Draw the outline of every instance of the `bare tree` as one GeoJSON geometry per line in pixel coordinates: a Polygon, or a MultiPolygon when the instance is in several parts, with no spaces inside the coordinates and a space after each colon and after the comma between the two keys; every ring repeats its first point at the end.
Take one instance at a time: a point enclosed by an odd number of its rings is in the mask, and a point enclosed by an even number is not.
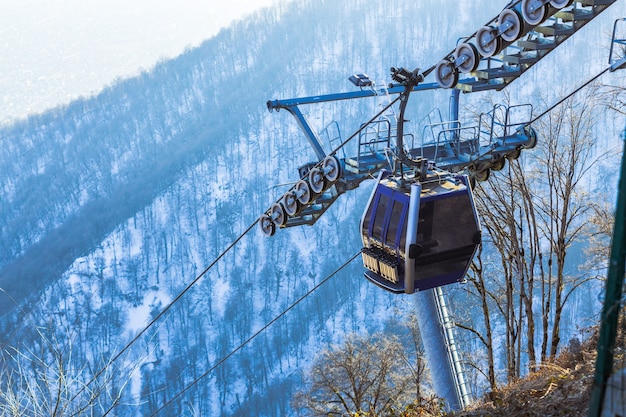
{"type": "MultiPolygon", "coordinates": [[[[596,153],[594,133],[595,119],[599,109],[592,93],[579,101],[570,99],[535,126],[539,133],[538,149],[524,152],[523,160],[510,160],[506,168],[475,189],[476,203],[486,234],[485,245],[491,249],[488,256],[497,255],[497,271],[500,276],[488,288],[486,272],[483,263],[485,253],[474,262],[469,279],[468,292],[477,298],[483,310],[481,325],[464,322],[459,325],[477,336],[486,350],[488,369],[484,374],[493,389],[497,384],[491,368],[500,348],[505,353],[507,377],[509,381],[520,377],[523,372],[521,365],[527,358],[528,370],[533,371],[538,361],[543,362],[556,355],[559,346],[563,310],[572,293],[584,283],[593,278],[591,274],[578,277],[566,276],[567,253],[572,244],[590,236],[592,219],[601,219],[607,212],[599,203],[591,198],[589,173],[605,155],[596,153]],[[505,343],[502,348],[493,346],[492,333],[494,322],[504,323],[505,343]],[[537,340],[536,323],[540,330],[541,352],[534,351],[537,340]]],[[[596,223],[595,234],[602,238],[605,225],[596,223]]]]}
{"type": "Polygon", "coordinates": [[[405,324],[411,336],[413,354],[414,358],[407,352],[406,347],[403,351],[404,360],[410,372],[410,378],[412,382],[412,385],[415,390],[415,401],[418,403],[422,401],[425,397],[423,392],[422,385],[425,379],[426,371],[426,364],[419,326],[419,323],[416,314],[411,314],[408,318],[405,324]]]}
{"type": "Polygon", "coordinates": [[[417,392],[415,386],[421,384],[422,367],[413,368],[413,372],[407,372],[407,363],[404,349],[396,337],[379,333],[372,336],[350,336],[343,345],[324,350],[318,357],[307,376],[308,388],[295,396],[294,406],[305,411],[312,416],[332,416],[355,415],[362,412],[371,417],[387,415],[412,402],[412,393],[417,392]]]}
{"type": "Polygon", "coordinates": [[[109,362],[94,364],[77,364],[76,355],[71,337],[61,341],[56,336],[46,337],[41,329],[37,329],[40,339],[29,349],[19,349],[15,347],[6,348],[0,357],[0,415],[9,417],[26,416],[38,417],[49,416],[73,416],[106,415],[119,405],[124,391],[130,379],[130,372],[120,372],[109,362]],[[106,370],[99,377],[89,382],[93,365],[101,367],[106,370]]]}
{"type": "Polygon", "coordinates": [[[599,97],[602,101],[608,108],[617,112],[623,115],[626,115],[626,89],[622,86],[617,85],[605,84],[600,87],[599,92],[599,97]]]}
{"type": "MultiPolygon", "coordinates": [[[[543,273],[541,265],[540,238],[537,215],[533,201],[534,190],[531,185],[533,178],[536,174],[518,160],[519,154],[510,154],[509,164],[499,166],[505,169],[490,176],[490,180],[479,184],[475,188],[476,206],[486,235],[485,242],[488,249],[481,248],[481,255],[476,258],[468,275],[469,285],[465,288],[471,296],[478,298],[482,311],[482,323],[472,323],[469,317],[456,325],[476,336],[486,351],[487,370],[484,372],[484,364],[474,363],[469,364],[485,376],[492,389],[497,386],[494,358],[500,356],[499,347],[493,347],[493,328],[503,321],[506,343],[501,347],[505,354],[507,381],[514,380],[521,375],[522,354],[526,355],[529,369],[534,369],[537,361],[535,349],[535,299],[534,294],[536,275],[543,273]],[[487,271],[483,262],[487,258],[489,265],[499,265],[487,271]]],[[[506,124],[506,112],[495,111],[496,104],[487,98],[482,107],[494,108],[493,116],[498,126],[506,124]]],[[[484,123],[489,118],[480,118],[478,111],[470,108],[466,110],[484,123]]],[[[506,109],[511,105],[510,95],[505,92],[503,98],[506,109]]],[[[488,122],[482,129],[491,129],[488,122]]]]}
{"type": "Polygon", "coordinates": [[[483,331],[480,330],[470,322],[472,314],[465,315],[465,320],[460,317],[457,318],[455,323],[458,328],[468,331],[477,337],[486,352],[486,366],[487,370],[485,373],[483,364],[478,363],[476,352],[472,352],[471,358],[466,358],[467,364],[484,376],[487,380],[492,391],[496,389],[497,385],[494,356],[493,329],[491,316],[492,314],[493,304],[497,299],[496,295],[490,290],[486,284],[486,272],[483,264],[482,251],[482,245],[471,265],[468,277],[469,286],[465,287],[466,291],[475,297],[479,299],[481,309],[483,324],[483,331]]]}
{"type": "Polygon", "coordinates": [[[594,205],[588,224],[590,228],[589,244],[586,250],[587,260],[585,268],[600,279],[606,278],[610,248],[610,243],[612,236],[615,217],[613,204],[608,202],[600,202],[594,205]]]}
{"type": "Polygon", "coordinates": [[[536,193],[535,202],[539,215],[543,236],[549,242],[548,255],[548,274],[541,284],[541,294],[543,302],[542,314],[543,320],[542,326],[543,336],[541,354],[542,360],[556,355],[560,341],[560,328],[563,309],[570,295],[585,280],[567,281],[565,270],[567,253],[573,242],[585,236],[587,222],[594,204],[591,195],[585,186],[588,173],[602,157],[595,154],[594,137],[593,129],[595,125],[598,108],[592,93],[578,101],[570,99],[555,111],[551,112],[541,125],[543,139],[538,146],[537,159],[540,167],[543,171],[535,188],[544,189],[548,193],[536,193]],[[548,353],[548,342],[551,346],[548,353]],[[552,324],[549,320],[552,315],[552,324]]]}
{"type": "MultiPolygon", "coordinates": [[[[523,168],[518,161],[510,161],[508,168],[499,175],[494,175],[489,182],[482,184],[476,191],[476,205],[489,239],[498,256],[500,266],[498,270],[502,276],[499,288],[486,288],[484,271],[480,261],[474,263],[471,282],[483,308],[486,332],[490,332],[491,325],[487,303],[491,301],[504,320],[506,333],[505,351],[506,355],[507,377],[509,381],[517,378],[521,375],[522,351],[523,344],[528,358],[529,369],[533,369],[536,363],[536,356],[534,347],[535,335],[534,291],[536,274],[541,272],[538,223],[532,199],[533,195],[528,184],[529,180],[523,168]]],[[[490,385],[494,386],[495,380],[492,375],[489,379],[490,385]]],[[[488,338],[483,340],[485,344],[491,343],[488,338]]]]}

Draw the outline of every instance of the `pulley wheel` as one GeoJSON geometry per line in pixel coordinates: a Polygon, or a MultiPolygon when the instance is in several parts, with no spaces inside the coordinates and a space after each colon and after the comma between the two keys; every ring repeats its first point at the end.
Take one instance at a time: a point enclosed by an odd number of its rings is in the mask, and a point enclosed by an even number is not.
{"type": "Polygon", "coordinates": [[[282,202],[285,212],[288,216],[294,216],[301,210],[301,205],[296,196],[294,191],[290,190],[283,196],[282,202]]]}
{"type": "Polygon", "coordinates": [[[324,175],[327,181],[333,183],[339,179],[341,175],[341,164],[336,156],[327,156],[323,161],[323,169],[324,175]]]}
{"type": "Polygon", "coordinates": [[[275,225],[281,227],[286,225],[287,221],[287,216],[283,207],[280,203],[274,203],[270,209],[270,216],[275,225]]]}
{"type": "Polygon", "coordinates": [[[301,205],[305,205],[309,204],[312,200],[312,194],[308,183],[304,180],[299,180],[295,186],[295,192],[298,200],[301,205]]]}
{"type": "Polygon", "coordinates": [[[521,153],[521,149],[518,148],[507,154],[506,157],[509,161],[518,159],[521,153]]]}
{"type": "Polygon", "coordinates": [[[459,73],[451,62],[445,59],[437,64],[435,68],[435,73],[436,79],[440,87],[448,89],[455,87],[458,82],[459,78],[459,73]]]}
{"type": "Polygon", "coordinates": [[[524,149],[531,149],[535,147],[537,143],[537,134],[535,130],[530,126],[525,126],[524,128],[524,132],[527,136],[528,137],[528,141],[527,143],[523,145],[524,149]]]}
{"type": "Polygon", "coordinates": [[[262,231],[264,235],[270,237],[274,235],[276,230],[276,226],[269,215],[268,214],[264,214],[260,217],[259,222],[262,231]]]}
{"type": "Polygon", "coordinates": [[[504,9],[500,14],[498,20],[498,26],[507,25],[508,27],[501,33],[501,37],[504,41],[509,42],[513,42],[521,37],[524,27],[524,22],[522,17],[517,11],[510,9],[504,9]]]}
{"type": "Polygon", "coordinates": [[[502,39],[497,35],[496,30],[492,27],[488,26],[484,26],[478,30],[476,34],[476,47],[480,54],[484,57],[490,57],[496,55],[501,51],[502,47],[502,39]]]}
{"type": "Polygon", "coordinates": [[[476,181],[481,182],[487,181],[489,179],[491,170],[488,168],[485,169],[480,171],[477,171],[473,173],[473,177],[476,181]]]}
{"type": "Polygon", "coordinates": [[[495,159],[491,162],[491,167],[490,165],[491,170],[495,171],[499,171],[503,169],[506,161],[504,157],[500,157],[495,159]]]}
{"type": "Polygon", "coordinates": [[[575,0],[551,0],[550,3],[554,8],[559,9],[570,6],[574,1],[575,0]]]}
{"type": "Polygon", "coordinates": [[[321,194],[324,190],[326,184],[322,170],[314,166],[309,172],[309,185],[312,192],[316,194],[321,194]]]}
{"type": "Polygon", "coordinates": [[[530,26],[535,26],[543,22],[548,16],[548,4],[544,4],[539,0],[522,0],[521,8],[522,12],[523,18],[530,26]]]}
{"type": "Polygon", "coordinates": [[[460,43],[457,47],[455,51],[455,62],[462,58],[464,59],[462,63],[458,65],[458,71],[465,73],[469,73],[475,71],[478,67],[480,61],[480,57],[479,53],[477,49],[473,44],[469,43],[460,43]]]}

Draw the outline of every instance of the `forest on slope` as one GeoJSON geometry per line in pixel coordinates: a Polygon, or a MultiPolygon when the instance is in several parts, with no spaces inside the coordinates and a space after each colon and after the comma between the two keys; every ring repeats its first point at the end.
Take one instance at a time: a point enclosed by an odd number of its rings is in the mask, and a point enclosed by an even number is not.
{"type": "MultiPolygon", "coordinates": [[[[346,80],[354,72],[365,72],[380,83],[386,83],[390,66],[422,67],[433,64],[462,37],[498,13],[502,6],[483,1],[459,11],[457,2],[395,0],[375,5],[357,0],[348,2],[298,1],[264,10],[222,32],[204,44],[137,77],[120,81],[94,97],[86,98],[0,129],[0,286],[2,290],[0,339],[3,349],[25,350],[47,361],[60,351],[69,353],[60,360],[75,375],[69,400],[77,404],[90,396],[79,388],[87,380],[106,391],[97,406],[104,410],[114,404],[116,415],[150,415],[187,387],[191,387],[165,411],[209,415],[284,415],[291,412],[291,394],[302,385],[302,373],[320,348],[353,332],[398,331],[412,309],[412,298],[392,296],[364,281],[358,261],[349,265],[248,345],[191,386],[198,378],[361,249],[357,223],[369,191],[367,184],[341,198],[315,226],[285,230],[266,240],[255,227],[146,334],[112,365],[106,364],[267,208],[285,190],[274,186],[294,181],[299,166],[315,157],[287,112],[270,115],[265,107],[266,100],[343,91],[353,88],[346,80]]],[[[513,102],[543,99],[548,103],[590,74],[607,58],[597,45],[608,45],[606,31],[616,14],[612,8],[582,34],[509,88],[513,102]],[[569,64],[572,69],[566,86],[552,68],[569,64]],[[589,58],[589,74],[574,63],[579,55],[589,58]]],[[[317,130],[337,118],[345,135],[373,114],[372,102],[349,102],[307,107],[308,119],[317,130]]],[[[421,95],[412,108],[417,122],[435,106],[447,107],[447,93],[438,91],[421,95]]],[[[564,338],[576,335],[576,323],[592,322],[597,310],[590,304],[588,311],[567,310],[564,338]]],[[[597,144],[607,149],[621,127],[621,121],[602,120],[608,134],[597,144]]],[[[463,105],[479,108],[493,94],[463,97],[463,105]]],[[[593,294],[579,292],[572,302],[578,307],[593,294]]],[[[611,188],[608,184],[598,199],[612,199],[611,188]]],[[[476,374],[477,388],[486,386],[483,377],[476,374]]],[[[467,308],[461,293],[457,309],[467,308]]],[[[480,349],[468,339],[468,352],[480,349]]],[[[495,366],[504,367],[503,351],[495,366]]],[[[6,355],[2,367],[13,366],[6,355]]]]}

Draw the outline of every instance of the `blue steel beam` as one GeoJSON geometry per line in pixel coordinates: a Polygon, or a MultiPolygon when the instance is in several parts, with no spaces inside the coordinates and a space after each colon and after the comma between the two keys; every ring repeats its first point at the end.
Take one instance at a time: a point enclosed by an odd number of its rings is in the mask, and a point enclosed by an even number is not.
{"type": "MultiPolygon", "coordinates": [[[[322,95],[296,98],[289,99],[271,100],[267,101],[267,106],[269,111],[284,109],[289,109],[299,105],[345,100],[356,99],[388,94],[401,94],[405,87],[398,85],[394,85],[388,88],[372,89],[322,95]]],[[[414,86],[413,91],[419,91],[437,89],[441,87],[436,83],[425,83],[414,86]]]]}
{"type": "Polygon", "coordinates": [[[326,157],[326,153],[324,151],[320,140],[318,136],[311,128],[308,122],[305,117],[297,106],[298,105],[293,105],[288,107],[284,107],[287,111],[291,113],[295,118],[306,137],[309,142],[313,148],[317,156],[320,161],[326,157]]]}

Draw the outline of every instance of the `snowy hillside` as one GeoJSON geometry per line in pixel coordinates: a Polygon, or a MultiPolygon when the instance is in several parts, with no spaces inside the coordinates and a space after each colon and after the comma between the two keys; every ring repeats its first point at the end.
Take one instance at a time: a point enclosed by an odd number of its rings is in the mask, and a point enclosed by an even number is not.
{"type": "MultiPolygon", "coordinates": [[[[41,336],[72,341],[72,366],[87,381],[184,290],[286,190],[280,185],[296,180],[298,167],[315,157],[289,113],[267,113],[266,100],[352,90],[348,76],[363,71],[381,85],[388,82],[389,66],[428,67],[450,50],[460,36],[467,34],[502,10],[492,1],[473,2],[460,13],[457,2],[394,0],[374,5],[363,0],[348,2],[296,0],[240,22],[199,46],[136,77],[120,81],[94,97],[82,99],[0,129],[0,298],[0,346],[29,347],[50,353],[41,336]]],[[[109,368],[104,385],[111,398],[121,395],[115,415],[150,415],[163,407],[165,415],[291,415],[291,395],[302,385],[302,374],[318,350],[352,332],[395,329],[412,309],[412,297],[390,295],[362,280],[362,267],[358,258],[249,343],[248,339],[357,253],[361,247],[357,225],[371,182],[341,197],[315,226],[281,230],[270,240],[254,227],[109,368]],[[219,362],[240,346],[237,353],[219,362]]],[[[595,74],[606,60],[607,32],[615,18],[626,11],[620,2],[509,88],[513,101],[526,102],[547,91],[549,101],[595,74]],[[554,69],[572,65],[568,78],[554,69]]],[[[376,103],[366,100],[306,107],[308,119],[317,130],[336,118],[345,136],[372,115],[376,103]]],[[[416,120],[436,106],[447,109],[448,92],[424,92],[412,107],[416,120]]],[[[461,105],[480,107],[484,99],[499,93],[463,95],[461,105]]],[[[611,131],[606,138],[617,137],[622,122],[604,121],[611,131]]]]}

